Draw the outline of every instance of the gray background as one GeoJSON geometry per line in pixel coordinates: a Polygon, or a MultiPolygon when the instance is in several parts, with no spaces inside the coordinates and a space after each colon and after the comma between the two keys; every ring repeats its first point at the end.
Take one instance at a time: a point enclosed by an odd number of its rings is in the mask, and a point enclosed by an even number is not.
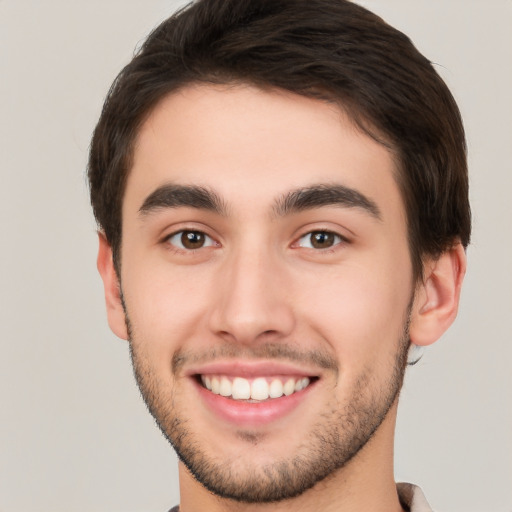
{"type": "MultiPolygon", "coordinates": [[[[88,0],[0,0],[0,229],[1,237],[0,266],[0,511],[164,511],[179,500],[175,457],[146,412],[132,378],[127,346],[111,334],[106,323],[101,284],[95,268],[96,230],[89,208],[84,173],[89,138],[110,83],[144,35],[179,4],[168,0],[88,0]]],[[[434,61],[459,102],[466,124],[470,157],[474,234],[459,318],[442,340],[430,348],[419,365],[408,372],[399,414],[396,457],[396,478],[421,484],[433,506],[440,511],[512,512],[512,344],[510,322],[512,315],[511,227],[512,155],[512,2],[508,0],[380,0],[363,2],[412,37],[419,49],[434,61]]]]}

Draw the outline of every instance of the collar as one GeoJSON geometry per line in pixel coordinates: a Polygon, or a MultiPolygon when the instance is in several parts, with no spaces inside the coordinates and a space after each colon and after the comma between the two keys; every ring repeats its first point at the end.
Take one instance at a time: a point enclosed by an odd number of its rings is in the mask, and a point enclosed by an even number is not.
{"type": "Polygon", "coordinates": [[[418,486],[407,483],[397,483],[397,489],[400,501],[402,505],[408,508],[409,512],[433,512],[422,491],[418,486]]]}

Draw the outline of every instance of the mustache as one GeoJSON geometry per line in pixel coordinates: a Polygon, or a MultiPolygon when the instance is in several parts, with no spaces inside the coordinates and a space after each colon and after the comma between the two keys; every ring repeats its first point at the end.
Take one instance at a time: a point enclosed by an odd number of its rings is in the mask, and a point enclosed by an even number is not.
{"type": "Polygon", "coordinates": [[[175,375],[186,365],[210,363],[219,359],[226,359],[235,358],[255,360],[261,359],[295,363],[315,366],[324,369],[334,371],[337,375],[339,371],[338,362],[327,352],[320,350],[298,350],[292,346],[280,343],[266,343],[250,347],[233,344],[227,344],[213,347],[204,351],[199,352],[195,351],[179,350],[175,353],[172,359],[172,370],[175,375]]]}

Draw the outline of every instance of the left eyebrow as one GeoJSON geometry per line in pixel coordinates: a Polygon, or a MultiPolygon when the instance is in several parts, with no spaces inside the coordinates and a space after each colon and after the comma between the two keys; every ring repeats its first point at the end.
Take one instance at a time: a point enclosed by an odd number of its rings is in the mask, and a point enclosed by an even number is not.
{"type": "Polygon", "coordinates": [[[301,188],[291,191],[278,199],[275,204],[273,209],[275,214],[279,216],[285,216],[289,214],[326,206],[339,206],[349,208],[355,208],[364,210],[377,220],[382,220],[381,214],[380,210],[375,202],[360,192],[352,188],[341,185],[320,184],[304,188],[301,188]]]}
{"type": "Polygon", "coordinates": [[[215,212],[220,215],[226,215],[226,209],[224,204],[218,195],[213,191],[205,187],[189,185],[166,184],[158,188],[148,195],[139,209],[139,213],[144,216],[159,210],[169,208],[173,208],[186,207],[215,212]]]}

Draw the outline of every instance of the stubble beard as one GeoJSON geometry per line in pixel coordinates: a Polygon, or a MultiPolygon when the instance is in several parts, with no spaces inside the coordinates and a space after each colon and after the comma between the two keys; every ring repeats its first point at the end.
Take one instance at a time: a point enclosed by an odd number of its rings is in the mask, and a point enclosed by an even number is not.
{"type": "MultiPolygon", "coordinates": [[[[375,382],[370,371],[364,372],[353,386],[351,398],[345,406],[340,406],[334,398],[294,454],[281,458],[263,466],[254,464],[245,459],[242,466],[239,456],[229,460],[220,461],[206,451],[209,441],[194,431],[194,426],[182,413],[179,399],[169,387],[159,383],[141,349],[144,343],[133,338],[133,331],[127,314],[126,318],[129,334],[130,350],[135,377],[144,400],[162,432],[174,448],[178,456],[193,476],[209,491],[220,497],[246,503],[264,503],[277,502],[298,496],[347,465],[371,439],[398,398],[406,369],[409,340],[408,330],[410,309],[409,308],[395,356],[391,375],[386,383],[375,382]]],[[[245,441],[249,443],[258,441],[246,432],[245,441]]],[[[265,352],[265,347],[260,347],[259,355],[265,352]]],[[[239,437],[245,436],[243,431],[239,437]]]]}

